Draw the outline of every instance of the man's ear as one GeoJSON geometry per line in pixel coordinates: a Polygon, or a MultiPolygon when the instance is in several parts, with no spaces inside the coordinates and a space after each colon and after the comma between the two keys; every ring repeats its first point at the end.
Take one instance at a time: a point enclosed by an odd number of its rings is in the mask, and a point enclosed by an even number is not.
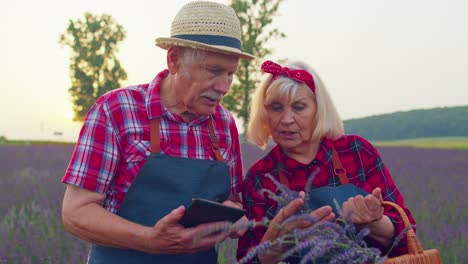
{"type": "Polygon", "coordinates": [[[170,74],[173,74],[177,73],[179,67],[180,53],[180,49],[177,47],[172,47],[168,50],[167,55],[167,64],[170,74]]]}

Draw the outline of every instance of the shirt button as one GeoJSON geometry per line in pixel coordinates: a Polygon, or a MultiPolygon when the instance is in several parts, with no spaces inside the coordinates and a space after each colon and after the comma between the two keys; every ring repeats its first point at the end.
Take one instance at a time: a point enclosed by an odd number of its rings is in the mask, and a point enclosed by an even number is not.
{"type": "Polygon", "coordinates": [[[151,152],[148,150],[145,152],[146,156],[150,156],[151,152]]]}

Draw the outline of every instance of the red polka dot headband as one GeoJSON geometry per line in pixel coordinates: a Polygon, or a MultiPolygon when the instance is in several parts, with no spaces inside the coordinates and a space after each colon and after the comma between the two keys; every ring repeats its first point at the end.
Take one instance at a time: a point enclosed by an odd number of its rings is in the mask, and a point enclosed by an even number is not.
{"type": "Polygon", "coordinates": [[[267,60],[261,64],[261,69],[263,72],[272,74],[271,82],[281,76],[285,76],[297,82],[307,84],[315,94],[315,86],[313,78],[311,74],[305,70],[299,69],[291,69],[287,67],[283,67],[277,63],[267,60]]]}

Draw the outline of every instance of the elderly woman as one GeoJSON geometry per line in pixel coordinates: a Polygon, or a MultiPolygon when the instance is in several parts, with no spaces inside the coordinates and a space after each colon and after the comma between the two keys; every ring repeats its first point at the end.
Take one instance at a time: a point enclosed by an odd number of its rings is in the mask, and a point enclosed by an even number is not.
{"type": "MultiPolygon", "coordinates": [[[[271,61],[267,61],[262,64],[262,71],[270,74],[257,90],[252,101],[251,115],[247,131],[248,140],[265,149],[269,143],[270,135],[276,144],[269,153],[255,163],[249,170],[245,179],[243,193],[243,206],[247,211],[247,219],[259,221],[266,217],[279,224],[287,217],[294,214],[305,202],[300,199],[296,199],[277,213],[277,202],[262,195],[260,189],[268,189],[278,194],[277,187],[267,175],[272,175],[277,181],[287,185],[291,190],[304,191],[309,177],[313,174],[312,188],[328,186],[336,187],[346,181],[367,192],[367,195],[358,195],[347,198],[341,205],[344,215],[350,215],[352,222],[359,228],[367,227],[370,231],[369,240],[370,246],[378,247],[383,253],[387,252],[394,239],[405,227],[395,209],[380,206],[382,200],[390,201],[398,204],[405,210],[412,224],[416,223],[405,205],[403,197],[395,185],[388,169],[383,163],[378,151],[365,139],[356,135],[345,135],[342,122],[327,90],[317,74],[303,63],[296,63],[283,67],[271,61]],[[343,168],[337,168],[338,164],[343,168]]],[[[237,255],[238,259],[242,258],[250,249],[264,241],[273,240],[280,235],[274,229],[274,225],[270,225],[268,229],[261,227],[250,229],[239,240],[237,255]]],[[[335,216],[329,205],[315,210],[310,214],[321,220],[333,220],[335,216]]],[[[277,263],[279,254],[272,252],[258,255],[254,262],[267,263],[277,263]]],[[[398,255],[408,252],[404,238],[392,251],[390,255],[398,255]]]]}

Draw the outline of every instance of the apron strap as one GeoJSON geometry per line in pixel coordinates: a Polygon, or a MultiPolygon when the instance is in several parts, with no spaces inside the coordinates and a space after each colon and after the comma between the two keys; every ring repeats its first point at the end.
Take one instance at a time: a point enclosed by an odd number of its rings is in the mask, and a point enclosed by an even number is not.
{"type": "MultiPolygon", "coordinates": [[[[150,120],[150,148],[152,153],[160,153],[160,118],[157,118],[150,120]]],[[[211,147],[218,161],[223,161],[224,163],[224,159],[221,154],[219,150],[219,145],[218,140],[215,133],[214,128],[213,121],[211,117],[208,123],[208,128],[209,130],[211,147]]]]}
{"type": "Polygon", "coordinates": [[[161,119],[158,118],[150,120],[150,149],[152,153],[160,153],[160,120],[161,119]]]}
{"type": "Polygon", "coordinates": [[[340,182],[342,185],[347,184],[349,183],[348,176],[347,178],[346,171],[342,165],[342,164],[336,150],[334,146],[332,146],[332,159],[334,171],[335,175],[339,177],[340,182]]]}
{"type": "Polygon", "coordinates": [[[213,120],[214,119],[210,118],[208,125],[210,136],[210,140],[212,149],[215,154],[217,160],[220,161],[224,161],[224,159],[221,154],[219,150],[219,145],[217,137],[214,130],[213,120]]]}
{"type": "MultiPolygon", "coordinates": [[[[341,184],[344,185],[350,183],[346,174],[346,170],[343,167],[339,157],[336,150],[334,146],[332,146],[332,156],[333,170],[336,176],[338,176],[341,184]]],[[[288,187],[289,188],[290,187],[288,178],[285,176],[278,163],[278,172],[280,183],[288,187]]],[[[278,154],[279,156],[279,152],[278,150],[278,154]]]]}
{"type": "MultiPolygon", "coordinates": [[[[281,184],[288,187],[288,188],[290,187],[288,179],[284,174],[280,165],[280,161],[277,166],[278,173],[279,179],[281,184]]],[[[279,145],[276,149],[276,155],[278,158],[278,160],[281,160],[281,153],[279,147],[279,145]]]]}
{"type": "Polygon", "coordinates": [[[278,165],[278,172],[280,180],[280,183],[288,187],[289,189],[290,185],[289,187],[289,181],[282,171],[282,170],[278,165]]]}

